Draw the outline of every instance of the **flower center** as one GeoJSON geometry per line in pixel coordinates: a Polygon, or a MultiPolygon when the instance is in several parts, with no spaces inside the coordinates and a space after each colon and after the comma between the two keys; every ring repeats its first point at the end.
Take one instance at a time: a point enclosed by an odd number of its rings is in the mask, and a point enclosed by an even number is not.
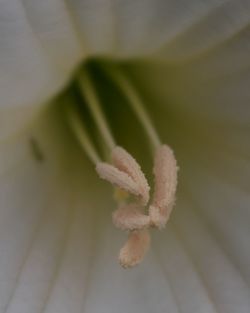
{"type": "MultiPolygon", "coordinates": [[[[149,194],[150,188],[147,180],[140,166],[130,153],[129,153],[116,142],[104,112],[102,102],[88,66],[84,67],[77,75],[77,87],[82,99],[80,106],[68,105],[66,111],[69,124],[84,151],[95,166],[99,176],[114,186],[117,208],[113,214],[113,223],[118,228],[128,232],[128,238],[119,254],[119,260],[121,265],[126,268],[139,264],[143,260],[144,256],[150,245],[150,228],[162,229],[167,223],[174,204],[177,182],[177,166],[173,152],[167,145],[162,144],[138,92],[131,82],[117,65],[113,64],[106,65],[99,63],[99,71],[109,79],[114,86],[122,92],[138,121],[141,125],[148,139],[154,160],[154,194],[149,204],[150,198],[149,194]],[[82,110],[88,113],[95,125],[99,135],[95,141],[87,127],[88,120],[82,110]]],[[[131,127],[128,122],[127,127],[131,127]]]]}

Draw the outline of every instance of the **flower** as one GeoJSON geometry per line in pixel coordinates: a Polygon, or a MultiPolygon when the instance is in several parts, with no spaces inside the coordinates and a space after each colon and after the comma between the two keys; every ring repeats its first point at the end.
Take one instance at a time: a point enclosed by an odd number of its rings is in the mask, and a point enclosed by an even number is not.
{"type": "MultiPolygon", "coordinates": [[[[250,309],[249,283],[250,279],[249,216],[249,78],[249,31],[250,7],[247,1],[212,0],[208,1],[157,0],[139,1],[33,1],[3,0],[0,4],[0,92],[1,96],[0,133],[1,160],[0,251],[0,312],[16,313],[59,312],[121,312],[248,313],[250,309]],[[111,130],[118,142],[138,160],[148,176],[151,172],[152,162],[148,148],[148,140],[138,118],[129,110],[127,98],[106,74],[105,69],[117,66],[137,90],[162,140],[173,148],[180,167],[177,203],[166,229],[154,234],[150,251],[142,264],[131,270],[124,270],[117,265],[115,256],[125,235],[112,226],[111,213],[114,207],[110,187],[97,177],[94,166],[83,152],[69,125],[64,109],[81,98],[79,86],[75,82],[82,69],[87,67],[108,118],[111,130]]],[[[90,117],[85,122],[94,143],[102,147],[92,122],[88,124],[90,117]]]]}

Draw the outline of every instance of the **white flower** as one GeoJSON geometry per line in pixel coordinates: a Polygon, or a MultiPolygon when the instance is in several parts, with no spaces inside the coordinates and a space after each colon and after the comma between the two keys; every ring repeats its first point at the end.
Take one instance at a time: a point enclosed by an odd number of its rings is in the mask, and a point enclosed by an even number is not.
{"type": "MultiPolygon", "coordinates": [[[[249,313],[250,309],[249,183],[250,129],[250,73],[249,69],[250,41],[249,25],[250,19],[250,3],[245,0],[186,1],[182,0],[113,1],[95,0],[1,0],[0,5],[0,195],[0,313],[81,313],[153,312],[186,313],[249,313]],[[173,148],[180,167],[177,203],[167,227],[153,236],[151,249],[141,265],[129,271],[120,268],[116,260],[117,251],[125,238],[124,234],[113,227],[111,215],[114,205],[111,188],[97,177],[94,166],[83,152],[68,125],[64,107],[79,101],[79,88],[72,84],[89,57],[97,58],[88,65],[116,141],[133,154],[149,174],[152,167],[148,141],[137,117],[130,111],[126,98],[100,68],[116,64],[137,90],[162,140],[173,148]]],[[[88,126],[96,144],[100,143],[92,122],[88,126]]]]}

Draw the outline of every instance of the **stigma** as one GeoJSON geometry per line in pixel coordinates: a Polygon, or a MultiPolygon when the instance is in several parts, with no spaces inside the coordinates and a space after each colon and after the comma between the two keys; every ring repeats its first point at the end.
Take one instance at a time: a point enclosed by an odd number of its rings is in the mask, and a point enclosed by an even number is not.
{"type": "Polygon", "coordinates": [[[119,261],[122,267],[126,268],[130,268],[140,263],[143,259],[150,246],[150,228],[163,229],[167,223],[174,205],[177,183],[177,174],[178,168],[174,154],[170,147],[166,145],[160,145],[156,150],[153,169],[154,179],[154,192],[151,202],[149,195],[150,188],[146,178],[140,166],[134,158],[124,149],[118,146],[113,149],[111,155],[111,164],[103,162],[98,162],[96,166],[96,170],[99,176],[113,185],[120,190],[129,195],[125,198],[116,197],[117,201],[117,208],[113,214],[113,222],[116,227],[123,231],[128,231],[128,238],[124,245],[121,249],[119,255],[119,261]]]}

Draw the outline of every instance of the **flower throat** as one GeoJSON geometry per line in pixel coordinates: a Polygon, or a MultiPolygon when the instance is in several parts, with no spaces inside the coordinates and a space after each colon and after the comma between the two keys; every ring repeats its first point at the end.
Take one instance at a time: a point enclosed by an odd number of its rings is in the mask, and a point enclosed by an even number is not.
{"type": "MultiPolygon", "coordinates": [[[[152,199],[150,199],[150,186],[140,166],[132,155],[116,142],[103,109],[102,99],[98,96],[98,92],[89,68],[85,66],[77,75],[77,88],[82,100],[80,106],[84,106],[93,121],[98,132],[100,151],[98,151],[97,143],[91,138],[90,132],[86,126],[87,121],[79,107],[73,104],[67,105],[66,114],[68,122],[72,131],[77,138],[82,148],[94,165],[100,178],[105,180],[114,186],[114,197],[117,207],[112,216],[113,224],[119,229],[128,232],[128,238],[119,253],[119,263],[125,268],[130,268],[140,263],[143,259],[150,246],[150,229],[154,228],[163,229],[167,222],[175,202],[175,198],[177,183],[177,173],[178,169],[174,155],[170,147],[162,143],[147,113],[141,98],[135,87],[118,66],[113,64],[108,66],[99,65],[99,69],[112,84],[122,92],[137,120],[140,123],[150,145],[153,160],[154,188],[152,199]]],[[[128,122],[127,127],[131,127],[128,122]]]]}

